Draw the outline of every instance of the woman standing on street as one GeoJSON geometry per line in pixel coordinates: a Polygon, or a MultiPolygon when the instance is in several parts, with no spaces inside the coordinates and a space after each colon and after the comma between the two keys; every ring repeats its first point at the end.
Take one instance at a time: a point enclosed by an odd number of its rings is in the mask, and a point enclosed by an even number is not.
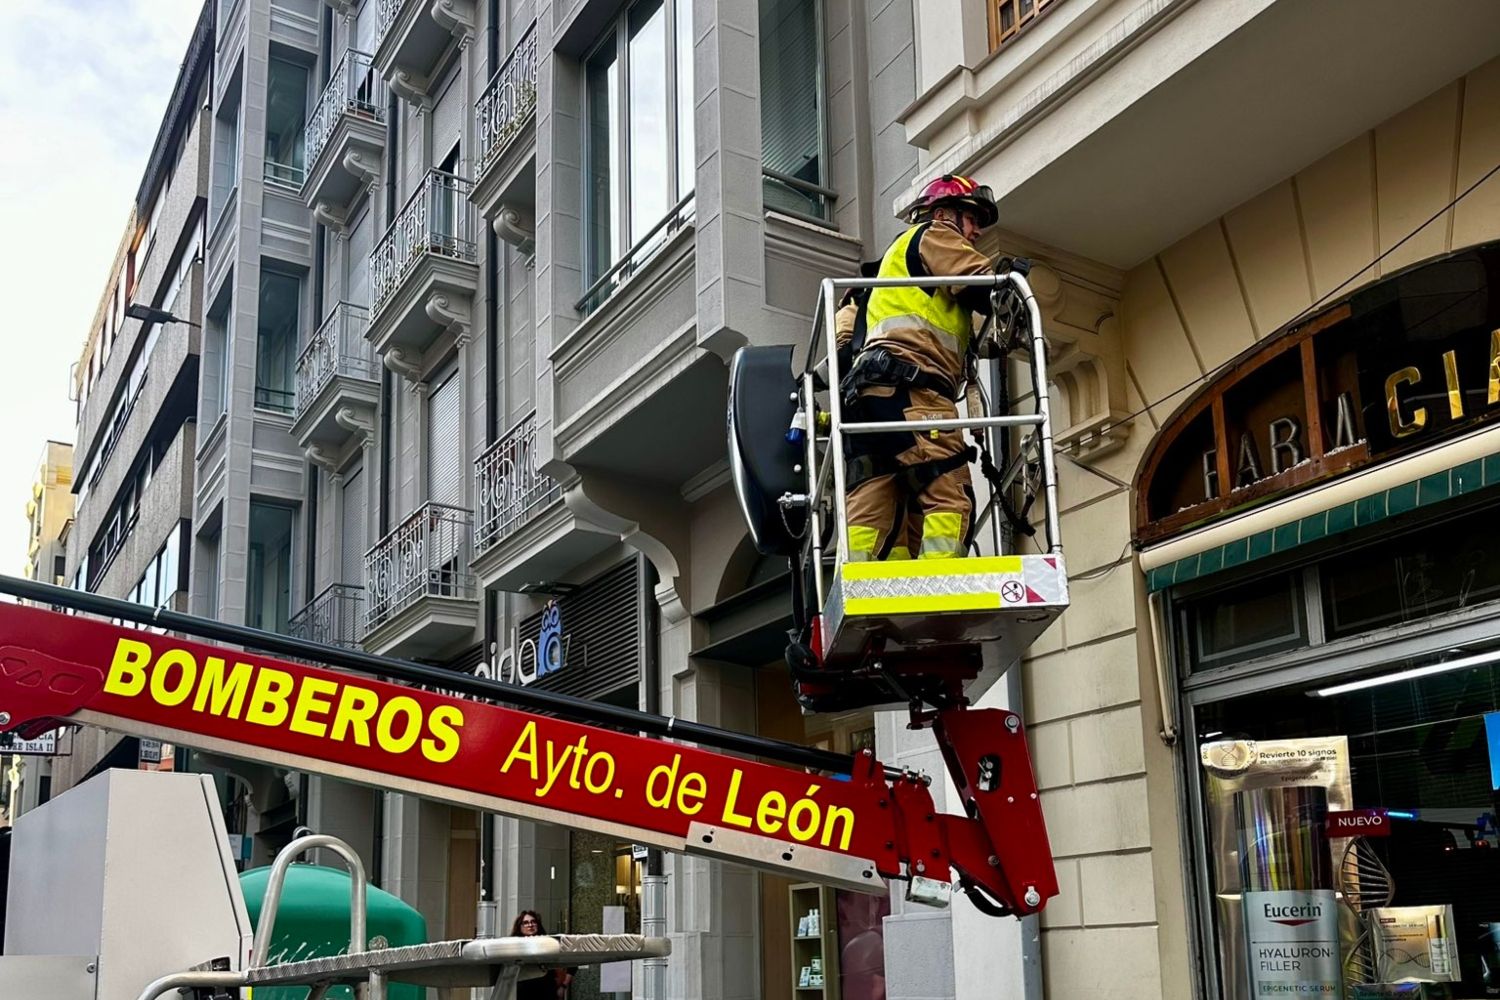
{"type": "MultiPolygon", "coordinates": [[[[572,976],[567,970],[560,968],[549,969],[542,977],[522,981],[517,985],[516,1000],[566,1000],[572,976]]],[[[546,935],[539,913],[533,910],[523,910],[514,920],[510,933],[512,937],[546,935]]]]}

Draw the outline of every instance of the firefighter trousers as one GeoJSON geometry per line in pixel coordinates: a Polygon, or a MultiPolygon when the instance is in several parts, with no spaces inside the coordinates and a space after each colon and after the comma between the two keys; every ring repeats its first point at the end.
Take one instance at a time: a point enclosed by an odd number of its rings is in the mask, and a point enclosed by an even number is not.
{"type": "MultiPolygon", "coordinates": [[[[849,490],[846,503],[850,560],[962,557],[967,541],[975,502],[967,463],[942,473],[914,494],[910,477],[898,471],[867,478],[849,490]]],[[[961,430],[849,436],[851,458],[893,456],[898,467],[906,468],[952,458],[966,451],[961,430]]],[[[868,421],[940,419],[957,417],[956,405],[936,390],[875,386],[861,391],[855,420],[868,421]]]]}

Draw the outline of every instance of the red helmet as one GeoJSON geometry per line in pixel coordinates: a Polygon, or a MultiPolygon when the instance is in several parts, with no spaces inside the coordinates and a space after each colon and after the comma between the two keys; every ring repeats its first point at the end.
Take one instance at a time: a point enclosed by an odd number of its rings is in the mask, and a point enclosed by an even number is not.
{"type": "Polygon", "coordinates": [[[950,206],[975,212],[979,217],[981,229],[997,223],[999,212],[990,187],[978,185],[973,179],[962,175],[946,174],[932,181],[925,187],[921,196],[911,210],[913,214],[927,214],[939,207],[950,206]]]}

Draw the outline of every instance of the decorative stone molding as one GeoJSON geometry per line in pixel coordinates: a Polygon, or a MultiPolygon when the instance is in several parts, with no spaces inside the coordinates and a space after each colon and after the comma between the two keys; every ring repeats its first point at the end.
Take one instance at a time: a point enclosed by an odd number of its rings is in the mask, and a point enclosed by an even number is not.
{"type": "Polygon", "coordinates": [[[1117,301],[1111,295],[1067,277],[1047,264],[1035,264],[1028,278],[1042,311],[1050,352],[1047,368],[1056,391],[1052,413],[1055,445],[1081,463],[1090,463],[1123,447],[1131,428],[1122,342],[1115,316],[1117,301]]]}
{"type": "Polygon", "coordinates": [[[530,259],[534,259],[535,249],[535,220],[531,213],[520,207],[502,204],[498,208],[491,224],[494,232],[499,239],[515,248],[530,259]]]}
{"type": "Polygon", "coordinates": [[[362,446],[366,441],[372,440],[376,431],[376,424],[373,413],[366,407],[342,406],[335,411],[334,418],[338,425],[352,434],[362,446]]]}
{"type": "Polygon", "coordinates": [[[346,170],[358,179],[363,187],[368,187],[373,185],[379,180],[381,171],[377,157],[370,156],[368,151],[354,147],[349,147],[345,152],[342,163],[346,170]]]}
{"type": "Polygon", "coordinates": [[[404,68],[397,67],[392,73],[388,80],[389,85],[396,94],[408,103],[413,105],[420,111],[425,111],[431,108],[430,88],[432,82],[426,77],[404,68]]]}
{"type": "Polygon", "coordinates": [[[390,347],[382,357],[382,361],[386,368],[394,372],[415,385],[420,385],[423,367],[421,357],[414,352],[400,347],[390,347]]]}
{"type": "Polygon", "coordinates": [[[325,0],[326,5],[333,9],[336,13],[345,18],[352,18],[355,14],[358,0],[325,0]]]}
{"type": "Polygon", "coordinates": [[[434,0],[429,14],[437,23],[450,32],[461,43],[474,36],[477,29],[477,18],[474,0],[434,0]]]}
{"type": "Polygon", "coordinates": [[[467,342],[471,323],[471,306],[469,302],[453,296],[442,290],[430,292],[424,305],[424,311],[430,320],[454,336],[461,346],[467,342]]]}
{"type": "Polygon", "coordinates": [[[338,469],[337,454],[331,449],[317,444],[310,444],[303,450],[308,461],[331,475],[337,474],[338,469]]]}
{"type": "Polygon", "coordinates": [[[347,225],[347,215],[345,210],[329,201],[321,198],[313,204],[312,213],[315,220],[329,229],[339,234],[343,234],[347,225]]]}
{"type": "Polygon", "coordinates": [[[621,515],[607,508],[588,493],[590,488],[582,477],[576,475],[563,486],[565,504],[581,527],[617,537],[626,544],[640,552],[650,560],[657,571],[659,581],[654,590],[666,624],[674,624],[688,618],[686,599],[682,592],[686,582],[671,545],[661,537],[646,530],[628,515],[621,515]]]}

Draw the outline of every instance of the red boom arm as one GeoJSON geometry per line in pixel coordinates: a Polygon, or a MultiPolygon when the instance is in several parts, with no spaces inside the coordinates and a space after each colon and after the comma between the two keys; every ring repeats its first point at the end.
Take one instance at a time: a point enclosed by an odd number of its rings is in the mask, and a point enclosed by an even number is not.
{"type": "Polygon", "coordinates": [[[0,604],[0,729],[34,736],[63,722],[89,724],[490,811],[588,829],[676,851],[720,856],[766,870],[807,875],[847,888],[883,893],[883,878],[910,879],[914,898],[941,904],[954,877],[972,895],[1017,914],[1036,912],[1057,888],[1024,736],[1017,716],[1003,710],[950,710],[938,714],[935,731],[968,816],[937,815],[927,785],[911,774],[890,782],[869,750],[856,755],[853,775],[833,778],[481,702],[40,609],[0,604]]]}

